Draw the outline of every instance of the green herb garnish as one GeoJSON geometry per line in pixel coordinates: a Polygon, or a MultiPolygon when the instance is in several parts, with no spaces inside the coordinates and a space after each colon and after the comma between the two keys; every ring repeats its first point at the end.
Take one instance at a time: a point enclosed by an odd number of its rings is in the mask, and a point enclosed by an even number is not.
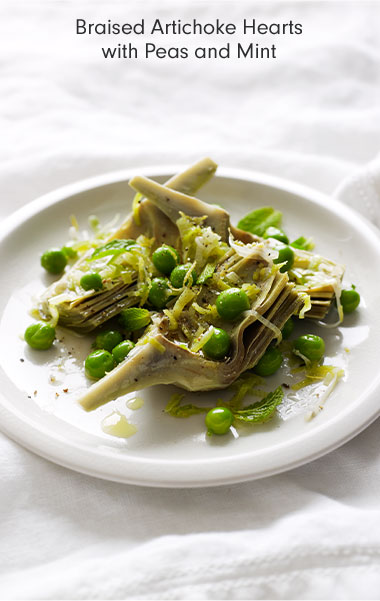
{"type": "Polygon", "coordinates": [[[135,331],[147,326],[151,321],[150,312],[146,309],[135,307],[124,309],[121,311],[119,319],[122,326],[128,331],[135,331]]]}
{"type": "Polygon", "coordinates": [[[172,395],[164,411],[173,417],[182,418],[190,417],[189,416],[201,413],[206,413],[212,408],[208,407],[201,407],[191,404],[180,405],[181,401],[186,395],[177,393],[177,394],[172,395]]]}
{"type": "MultiPolygon", "coordinates": [[[[260,380],[256,375],[240,383],[240,389],[230,402],[224,402],[217,406],[228,408],[233,415],[234,420],[251,424],[264,423],[271,419],[274,415],[277,407],[283,400],[283,390],[280,386],[261,400],[256,402],[241,409],[237,409],[241,402],[243,396],[252,391],[252,386],[260,380]]],[[[201,407],[191,404],[180,405],[180,404],[185,395],[183,394],[173,394],[165,408],[165,412],[176,418],[185,418],[195,414],[208,413],[213,408],[207,407],[201,407]]]]}
{"type": "Polygon", "coordinates": [[[262,400],[248,406],[241,410],[234,412],[234,418],[236,420],[251,424],[256,423],[264,423],[273,417],[277,407],[283,401],[283,390],[280,386],[270,393],[262,400]]]}
{"type": "Polygon", "coordinates": [[[278,228],[281,224],[282,220],[282,213],[270,207],[263,207],[253,211],[241,219],[238,223],[238,228],[249,232],[258,236],[263,236],[268,227],[274,227],[278,228]]]}
{"type": "Polygon", "coordinates": [[[91,261],[105,256],[112,255],[118,255],[123,253],[131,247],[131,246],[136,244],[136,241],[131,239],[115,239],[95,249],[89,260],[91,261]]]}
{"type": "Polygon", "coordinates": [[[205,265],[205,266],[201,273],[197,279],[197,284],[200,285],[204,284],[209,278],[211,278],[215,270],[216,266],[215,264],[209,263],[205,265]]]}

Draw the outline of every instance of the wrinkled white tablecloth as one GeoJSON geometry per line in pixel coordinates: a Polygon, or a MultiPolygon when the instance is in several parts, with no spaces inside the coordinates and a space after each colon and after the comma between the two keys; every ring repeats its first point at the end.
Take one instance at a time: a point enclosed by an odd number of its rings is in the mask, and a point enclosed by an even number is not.
{"type": "MultiPolygon", "coordinates": [[[[380,226],[380,162],[373,161],[380,149],[380,49],[378,29],[380,4],[376,2],[209,2],[86,2],[85,1],[0,1],[0,119],[0,206],[3,217],[43,193],[70,182],[99,173],[131,166],[190,161],[208,154],[221,164],[265,171],[302,182],[331,193],[339,186],[339,195],[380,226]],[[305,35],[277,39],[279,59],[272,61],[149,62],[105,61],[99,55],[101,40],[74,36],[74,19],[133,21],[141,16],[209,20],[217,17],[238,21],[246,16],[266,21],[303,21],[305,35]]],[[[214,489],[184,490],[154,490],[105,482],[68,471],[34,455],[0,434],[1,493],[0,546],[0,595],[9,599],[303,599],[378,599],[380,590],[380,425],[379,420],[352,441],[327,456],[288,473],[255,482],[214,489]]],[[[164,43],[179,44],[177,38],[164,43]]]]}

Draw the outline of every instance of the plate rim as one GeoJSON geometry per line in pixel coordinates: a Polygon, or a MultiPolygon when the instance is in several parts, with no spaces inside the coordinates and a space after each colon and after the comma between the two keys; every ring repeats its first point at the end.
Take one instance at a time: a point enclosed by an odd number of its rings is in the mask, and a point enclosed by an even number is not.
{"type": "MultiPolygon", "coordinates": [[[[112,457],[113,464],[124,468],[139,467],[133,474],[115,473],[107,464],[111,455],[100,455],[105,461],[101,467],[94,467],[94,457],[99,458],[97,453],[72,441],[68,450],[64,437],[27,421],[19,409],[14,409],[7,398],[0,391],[0,429],[17,443],[38,455],[59,465],[90,476],[112,481],[143,486],[179,488],[219,486],[262,478],[287,471],[315,460],[348,442],[371,424],[380,415],[376,395],[380,382],[380,375],[373,382],[372,388],[365,394],[367,410],[355,429],[342,427],[360,403],[361,395],[346,414],[336,416],[326,424],[298,437],[290,457],[276,465],[268,466],[251,473],[246,469],[236,473],[236,462],[240,459],[249,457],[253,453],[245,452],[235,456],[223,459],[224,474],[199,474],[200,465],[213,467],[221,459],[213,458],[193,461],[183,460],[175,461],[171,460],[131,457],[112,457]],[[321,430],[329,432],[339,422],[340,436],[332,437],[330,443],[318,449],[318,442],[321,430]],[[306,436],[310,451],[297,458],[296,449],[306,436]],[[172,474],[173,466],[186,466],[186,475],[172,474]],[[158,478],[151,468],[160,464],[160,474],[158,478]],[[81,451],[81,463],[76,462],[76,452],[81,451]],[[84,462],[84,454],[89,455],[84,462]]],[[[171,164],[132,168],[114,171],[83,179],[58,188],[43,195],[23,206],[6,218],[0,226],[0,244],[21,224],[51,206],[62,202],[76,194],[111,184],[124,182],[134,175],[148,173],[152,178],[178,172],[184,168],[184,164],[176,165],[171,164]]],[[[261,172],[232,168],[219,168],[215,177],[223,177],[265,185],[300,196],[335,213],[344,210],[345,220],[358,222],[375,237],[380,250],[380,231],[364,217],[337,199],[303,184],[261,172]]],[[[261,452],[255,451],[256,456],[261,452]]]]}

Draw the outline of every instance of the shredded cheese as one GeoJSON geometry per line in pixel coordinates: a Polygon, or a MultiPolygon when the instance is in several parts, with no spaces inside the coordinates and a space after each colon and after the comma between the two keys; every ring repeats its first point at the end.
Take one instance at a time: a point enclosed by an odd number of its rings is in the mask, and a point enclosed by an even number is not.
{"type": "Polygon", "coordinates": [[[293,348],[293,354],[294,354],[299,357],[303,360],[306,366],[312,365],[311,364],[311,362],[309,358],[308,358],[304,355],[297,349],[293,348]]]}
{"type": "Polygon", "coordinates": [[[278,343],[280,343],[282,339],[282,333],[280,329],[274,324],[262,315],[258,313],[255,309],[252,309],[248,311],[247,310],[246,314],[251,314],[259,321],[265,326],[269,329],[273,331],[278,341],[278,343]]]}
{"type": "Polygon", "coordinates": [[[174,318],[178,320],[182,312],[187,304],[191,302],[191,300],[195,297],[195,293],[190,289],[186,287],[178,298],[172,310],[172,311],[174,318]]]}
{"type": "Polygon", "coordinates": [[[210,340],[213,335],[215,330],[213,326],[210,326],[206,331],[204,334],[195,338],[190,348],[191,351],[196,353],[197,352],[210,340]]]}
{"type": "Polygon", "coordinates": [[[172,331],[177,329],[178,327],[178,323],[176,319],[174,317],[172,310],[166,309],[164,309],[163,312],[168,318],[169,320],[169,329],[172,331]]]}
{"type": "Polygon", "coordinates": [[[205,308],[200,306],[197,302],[193,302],[192,305],[192,306],[198,313],[202,315],[206,315],[209,314],[209,310],[205,308]]]}
{"type": "Polygon", "coordinates": [[[341,285],[340,281],[335,281],[332,285],[334,289],[335,299],[336,297],[338,316],[338,320],[332,323],[328,323],[320,321],[316,322],[321,326],[327,328],[334,328],[338,326],[342,323],[344,316],[343,308],[340,301],[341,293],[341,285]]]}
{"type": "Polygon", "coordinates": [[[324,382],[327,386],[323,393],[319,397],[317,402],[312,410],[305,416],[305,420],[309,421],[313,418],[322,410],[325,403],[328,398],[335,387],[340,378],[344,375],[344,371],[336,366],[327,376],[324,382]]]}
{"type": "Polygon", "coordinates": [[[305,315],[305,313],[311,309],[311,299],[309,295],[305,292],[299,292],[298,295],[304,302],[304,304],[302,308],[299,313],[299,317],[300,319],[304,319],[305,315]]]}
{"type": "Polygon", "coordinates": [[[165,315],[169,318],[169,329],[173,330],[177,329],[178,325],[178,320],[187,304],[191,302],[196,295],[190,288],[185,287],[183,291],[178,298],[172,309],[165,309],[164,311],[165,315]]]}
{"type": "Polygon", "coordinates": [[[254,242],[245,244],[242,242],[233,238],[233,237],[230,233],[229,242],[230,246],[241,257],[245,258],[253,256],[259,260],[263,260],[267,264],[271,264],[273,260],[278,257],[278,252],[271,249],[263,242],[254,242]]]}

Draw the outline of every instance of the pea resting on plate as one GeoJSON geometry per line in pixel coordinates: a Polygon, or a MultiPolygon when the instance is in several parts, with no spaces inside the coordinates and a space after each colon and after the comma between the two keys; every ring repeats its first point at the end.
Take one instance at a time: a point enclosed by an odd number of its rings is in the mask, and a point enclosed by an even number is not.
{"type": "Polygon", "coordinates": [[[55,328],[51,325],[47,323],[39,322],[40,323],[33,324],[27,327],[24,334],[24,338],[28,345],[32,348],[38,350],[45,350],[49,349],[52,345],[54,341],[55,337],[55,328]]]}
{"type": "Polygon", "coordinates": [[[123,337],[119,331],[115,330],[108,330],[98,334],[95,341],[95,347],[98,349],[102,349],[106,350],[110,352],[123,340],[123,337]]]}
{"type": "Polygon", "coordinates": [[[111,372],[115,365],[114,359],[111,353],[103,349],[100,349],[93,352],[88,355],[85,361],[85,368],[86,374],[89,378],[94,379],[99,379],[103,377],[108,373],[111,372]]]}
{"type": "Polygon", "coordinates": [[[207,428],[210,433],[219,435],[223,435],[227,433],[231,426],[234,420],[234,417],[232,413],[228,408],[222,407],[217,407],[210,410],[207,414],[205,419],[205,423],[207,428]]]}
{"type": "Polygon", "coordinates": [[[325,345],[324,341],[321,337],[314,335],[309,334],[301,336],[294,341],[293,346],[296,352],[296,354],[300,354],[304,357],[310,361],[319,361],[323,357],[325,350],[325,345]]]}
{"type": "Polygon", "coordinates": [[[356,310],[360,303],[360,295],[353,286],[352,289],[348,289],[342,290],[340,300],[344,313],[347,314],[351,313],[356,310]]]}
{"type": "Polygon", "coordinates": [[[50,249],[42,254],[40,261],[43,268],[50,273],[56,275],[62,273],[65,268],[67,264],[67,256],[63,250],[59,249],[50,249]]]}

